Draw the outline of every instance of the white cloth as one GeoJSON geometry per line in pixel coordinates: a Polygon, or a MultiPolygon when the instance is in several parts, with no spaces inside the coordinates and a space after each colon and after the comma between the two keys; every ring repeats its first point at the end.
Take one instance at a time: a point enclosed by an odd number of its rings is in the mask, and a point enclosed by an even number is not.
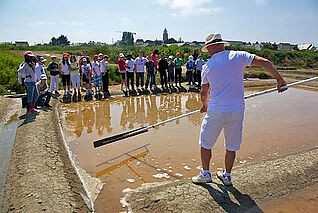
{"type": "Polygon", "coordinates": [[[99,62],[98,61],[94,61],[93,63],[92,61],[92,67],[94,71],[93,72],[93,76],[100,76],[101,73],[100,70],[99,62]]]}
{"type": "Polygon", "coordinates": [[[107,72],[107,67],[108,69],[109,64],[106,60],[106,62],[102,60],[100,63],[100,69],[101,73],[103,73],[107,72]]]}
{"type": "Polygon", "coordinates": [[[37,82],[36,73],[35,75],[35,70],[32,69],[32,68],[28,63],[24,62],[25,63],[21,64],[18,70],[18,77],[21,81],[21,78],[25,78],[24,81],[25,82],[32,82],[36,83],[37,82]]]}
{"type": "Polygon", "coordinates": [[[62,75],[69,75],[70,73],[69,68],[69,66],[66,61],[64,65],[62,61],[62,59],[59,64],[60,64],[62,73],[62,75]]]}
{"type": "Polygon", "coordinates": [[[45,71],[43,66],[38,63],[37,63],[35,67],[36,81],[40,81],[41,79],[41,75],[44,74],[46,75],[45,71]]]}
{"type": "Polygon", "coordinates": [[[132,59],[128,60],[126,60],[127,71],[130,72],[134,72],[134,65],[135,61],[132,59]]]}
{"type": "Polygon", "coordinates": [[[147,62],[147,59],[143,57],[142,58],[138,57],[135,59],[136,71],[137,72],[144,72],[145,63],[147,62]]]}
{"type": "Polygon", "coordinates": [[[243,79],[244,71],[245,67],[250,65],[256,55],[243,51],[228,51],[226,50],[215,54],[208,60],[207,64],[203,66],[202,75],[202,85],[209,83],[210,87],[210,100],[208,104],[208,111],[239,111],[244,110],[244,90],[243,79]]]}
{"type": "Polygon", "coordinates": [[[71,79],[72,87],[75,89],[80,89],[80,76],[78,75],[71,75],[71,79]]]}
{"type": "Polygon", "coordinates": [[[242,140],[242,126],[244,115],[244,110],[240,111],[208,111],[205,116],[202,122],[200,134],[199,145],[206,149],[210,149],[214,146],[222,129],[224,128],[224,146],[227,150],[232,151],[239,151],[242,140]]]}
{"type": "Polygon", "coordinates": [[[51,80],[50,87],[49,91],[52,92],[54,90],[58,92],[59,88],[59,75],[55,75],[57,76],[50,76],[51,80]]]}

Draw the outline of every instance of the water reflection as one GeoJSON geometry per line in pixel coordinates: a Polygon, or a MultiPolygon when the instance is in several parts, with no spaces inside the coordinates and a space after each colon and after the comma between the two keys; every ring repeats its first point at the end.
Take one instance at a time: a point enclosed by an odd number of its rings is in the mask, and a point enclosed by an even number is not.
{"type": "MultiPolygon", "coordinates": [[[[142,126],[153,124],[197,109],[200,107],[200,99],[198,94],[194,93],[187,94],[176,94],[156,96],[144,96],[121,98],[115,98],[110,100],[106,100],[98,102],[84,102],[66,105],[62,105],[61,110],[62,115],[65,115],[65,124],[70,132],[78,138],[82,136],[83,132],[86,134],[90,134],[94,132],[101,136],[106,133],[112,133],[114,127],[115,128],[122,127],[118,130],[123,131],[133,129],[142,126]]],[[[196,116],[189,116],[188,119],[193,125],[200,125],[200,117],[196,116]]],[[[176,119],[175,124],[178,125],[180,121],[176,119]]]]}

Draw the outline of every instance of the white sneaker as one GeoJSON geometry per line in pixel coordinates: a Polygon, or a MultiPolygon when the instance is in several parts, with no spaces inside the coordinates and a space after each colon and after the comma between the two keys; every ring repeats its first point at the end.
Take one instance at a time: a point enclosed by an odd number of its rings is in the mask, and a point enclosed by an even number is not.
{"type": "Polygon", "coordinates": [[[192,182],[195,183],[211,183],[212,181],[211,174],[209,173],[205,175],[203,175],[200,171],[199,175],[192,177],[192,182]]]}
{"type": "Polygon", "coordinates": [[[221,170],[223,171],[218,171],[217,173],[217,177],[222,181],[225,186],[232,186],[231,177],[232,176],[226,176],[224,175],[225,171],[226,170],[221,170]]]}

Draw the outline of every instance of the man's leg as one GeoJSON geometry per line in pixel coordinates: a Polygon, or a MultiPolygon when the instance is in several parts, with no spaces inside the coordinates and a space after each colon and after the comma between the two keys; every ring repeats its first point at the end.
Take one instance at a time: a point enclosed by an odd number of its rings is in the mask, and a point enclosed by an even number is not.
{"type": "Polygon", "coordinates": [[[225,166],[226,172],[230,174],[235,161],[236,153],[237,152],[233,151],[226,150],[225,157],[225,166]]]}
{"type": "Polygon", "coordinates": [[[211,149],[206,149],[202,147],[201,148],[201,159],[203,170],[209,170],[209,165],[211,157],[211,149]]]}

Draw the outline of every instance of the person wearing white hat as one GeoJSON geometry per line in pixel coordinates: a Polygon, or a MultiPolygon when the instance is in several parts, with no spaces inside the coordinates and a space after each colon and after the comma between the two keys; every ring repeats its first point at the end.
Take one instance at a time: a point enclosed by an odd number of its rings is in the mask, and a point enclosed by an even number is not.
{"type": "Polygon", "coordinates": [[[117,61],[118,66],[120,75],[121,75],[121,90],[122,90],[125,88],[123,87],[124,85],[127,91],[126,75],[126,61],[124,59],[124,54],[122,53],[119,54],[119,59],[117,61]]]}
{"type": "Polygon", "coordinates": [[[36,75],[37,79],[37,81],[40,81],[40,78],[42,74],[45,74],[45,67],[44,63],[46,60],[44,57],[40,56],[38,58],[38,62],[36,63],[35,70],[36,75]]]}
{"type": "Polygon", "coordinates": [[[202,85],[201,94],[202,106],[200,111],[206,114],[202,122],[199,143],[201,147],[201,153],[202,169],[199,175],[192,178],[192,182],[197,183],[204,183],[212,181],[211,175],[209,167],[211,156],[211,149],[214,145],[222,129],[224,129],[224,145],[226,150],[225,157],[225,170],[217,172],[217,177],[222,181],[224,185],[232,185],[231,176],[231,172],[234,162],[236,153],[240,148],[242,140],[242,125],[244,114],[244,87],[243,80],[244,70],[246,66],[258,66],[263,68],[271,74],[277,81],[277,86],[279,93],[287,90],[280,88],[286,84],[284,80],[278,72],[272,62],[266,59],[244,51],[237,51],[225,50],[225,46],[229,42],[223,41],[220,34],[211,34],[206,39],[205,45],[201,50],[209,53],[210,58],[207,63],[203,66],[202,75],[202,85]]]}
{"type": "Polygon", "coordinates": [[[44,74],[43,73],[40,77],[40,81],[36,83],[36,86],[39,93],[39,96],[37,100],[36,105],[39,106],[52,107],[49,104],[51,97],[51,92],[49,90],[47,83],[47,76],[44,74]]]}
{"type": "Polygon", "coordinates": [[[193,74],[195,67],[195,62],[192,55],[187,59],[189,59],[186,64],[187,73],[186,77],[187,75],[188,85],[189,83],[189,88],[192,88],[193,87],[195,83],[193,74]]]}

